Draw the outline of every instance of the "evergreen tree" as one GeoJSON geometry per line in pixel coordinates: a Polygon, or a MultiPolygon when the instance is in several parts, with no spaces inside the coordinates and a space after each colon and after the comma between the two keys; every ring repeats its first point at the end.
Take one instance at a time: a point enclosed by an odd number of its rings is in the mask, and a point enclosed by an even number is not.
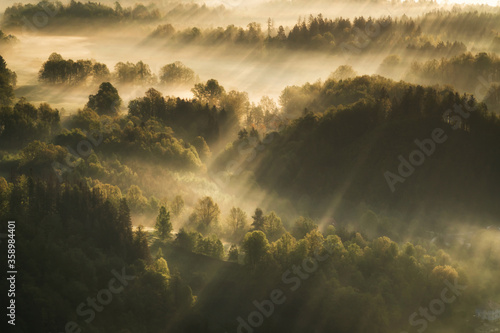
{"type": "Polygon", "coordinates": [[[173,228],[170,219],[170,214],[171,213],[166,210],[165,205],[160,208],[159,214],[157,217],[156,221],[155,228],[160,239],[163,240],[167,239],[171,237],[171,233],[173,228]]]}
{"type": "Polygon", "coordinates": [[[118,215],[118,219],[120,228],[123,228],[120,230],[123,230],[125,235],[125,239],[130,242],[132,239],[132,223],[130,214],[130,210],[128,206],[127,202],[125,198],[124,198],[120,200],[120,203],[118,215]]]}
{"type": "Polygon", "coordinates": [[[255,231],[264,231],[265,229],[265,218],[262,209],[258,208],[257,207],[254,214],[252,217],[253,221],[252,226],[252,230],[255,231]]]}
{"type": "Polygon", "coordinates": [[[232,244],[229,250],[228,256],[228,260],[237,262],[238,261],[239,253],[237,246],[234,244],[232,244]]]}

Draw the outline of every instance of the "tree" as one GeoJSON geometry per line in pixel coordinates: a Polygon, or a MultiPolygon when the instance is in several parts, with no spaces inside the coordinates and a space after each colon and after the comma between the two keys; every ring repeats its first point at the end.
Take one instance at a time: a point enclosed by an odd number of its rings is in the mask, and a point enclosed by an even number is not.
{"type": "Polygon", "coordinates": [[[287,37],[286,36],[285,30],[283,26],[281,24],[278,29],[277,36],[275,38],[280,42],[281,42],[285,41],[287,37]]]}
{"type": "Polygon", "coordinates": [[[151,81],[152,77],[152,74],[149,65],[145,64],[141,61],[139,61],[135,66],[136,71],[139,82],[147,82],[151,81]]]}
{"type": "Polygon", "coordinates": [[[159,258],[163,258],[163,252],[161,247],[160,246],[155,257],[155,260],[158,260],[159,258]]]}
{"type": "Polygon", "coordinates": [[[229,261],[233,261],[237,262],[239,257],[239,252],[237,246],[234,244],[233,243],[230,247],[228,255],[228,259],[229,261]]]}
{"type": "Polygon", "coordinates": [[[166,210],[165,206],[161,206],[159,213],[156,220],[155,228],[160,239],[163,240],[167,239],[171,237],[171,233],[173,229],[170,219],[170,214],[171,213],[166,210]]]}
{"type": "Polygon", "coordinates": [[[217,203],[215,203],[211,197],[207,196],[207,197],[200,199],[196,208],[195,209],[195,219],[198,224],[197,229],[203,234],[207,233],[214,225],[218,223],[218,220],[221,212],[217,203]]]}
{"type": "Polygon", "coordinates": [[[174,217],[179,217],[182,212],[184,208],[184,201],[181,195],[176,195],[170,205],[170,209],[174,217]]]}
{"type": "Polygon", "coordinates": [[[210,148],[203,137],[199,136],[198,136],[193,140],[192,144],[196,149],[201,161],[205,162],[210,158],[212,153],[211,154],[210,148]]]}
{"type": "Polygon", "coordinates": [[[211,235],[204,238],[199,238],[195,248],[195,252],[219,259],[222,259],[224,255],[224,248],[222,242],[215,235],[211,235]]]}
{"type": "Polygon", "coordinates": [[[76,85],[86,83],[88,78],[94,75],[94,80],[102,78],[102,74],[106,74],[105,64],[96,63],[92,60],[86,60],[80,59],[75,61],[71,59],[64,60],[60,54],[52,53],[47,61],[42,66],[39,72],[39,81],[44,83],[55,84],[61,84],[76,85]]]}
{"type": "Polygon", "coordinates": [[[268,254],[270,248],[269,243],[265,235],[262,231],[254,231],[246,234],[242,243],[242,247],[245,253],[245,263],[254,267],[264,259],[268,254]]]}
{"type": "Polygon", "coordinates": [[[153,77],[149,65],[145,64],[141,61],[140,61],[135,64],[128,62],[126,63],[120,62],[115,65],[115,74],[118,81],[122,83],[149,83],[153,81],[153,77]]]}
{"type": "Polygon", "coordinates": [[[160,257],[155,260],[153,267],[154,271],[161,274],[165,277],[168,278],[170,277],[170,273],[167,262],[166,261],[164,258],[160,257]]]}
{"type": "Polygon", "coordinates": [[[210,105],[218,105],[220,101],[220,98],[224,95],[225,91],[223,87],[219,85],[218,81],[214,79],[209,79],[206,84],[201,83],[194,85],[196,86],[192,89],[195,99],[196,99],[203,103],[207,103],[210,105]]]}
{"type": "Polygon", "coordinates": [[[268,239],[272,242],[280,238],[285,231],[280,217],[278,217],[276,213],[273,211],[271,212],[265,216],[265,232],[268,239]]]}
{"type": "Polygon", "coordinates": [[[146,262],[151,262],[151,257],[149,249],[148,244],[146,233],[143,226],[139,225],[134,233],[134,238],[133,243],[135,250],[134,252],[138,255],[138,259],[142,259],[148,261],[146,262]]]}
{"type": "Polygon", "coordinates": [[[148,206],[148,202],[147,198],[143,195],[142,191],[139,187],[135,185],[131,185],[127,192],[126,198],[130,208],[134,211],[141,212],[148,206]]]}
{"type": "Polygon", "coordinates": [[[178,61],[173,63],[163,66],[160,70],[159,78],[161,83],[168,84],[191,84],[197,82],[197,77],[194,71],[186,66],[181,62],[178,61]]]}
{"type": "Polygon", "coordinates": [[[127,202],[125,198],[124,198],[120,200],[118,219],[120,225],[120,229],[121,227],[125,232],[124,238],[125,237],[127,241],[131,242],[132,240],[132,223],[130,214],[130,210],[128,206],[127,202]]]}
{"type": "Polygon", "coordinates": [[[314,222],[314,221],[308,218],[305,218],[301,216],[295,223],[293,228],[292,230],[292,234],[296,239],[300,239],[304,238],[307,234],[314,230],[318,228],[318,227],[314,222]]]}
{"type": "Polygon", "coordinates": [[[357,76],[357,72],[349,65],[341,65],[343,66],[339,66],[333,73],[332,72],[329,78],[332,79],[337,80],[337,81],[355,77],[357,76]]]}
{"type": "Polygon", "coordinates": [[[245,212],[238,207],[232,207],[229,214],[227,218],[227,223],[230,229],[231,233],[234,238],[238,238],[238,236],[242,233],[243,233],[246,228],[247,224],[247,216],[245,212]]]}
{"type": "Polygon", "coordinates": [[[166,112],[166,103],[165,99],[159,91],[153,88],[146,90],[145,97],[135,99],[130,101],[128,106],[129,110],[129,115],[135,116],[139,118],[144,121],[148,120],[154,117],[160,118],[160,119],[164,117],[166,112]]]}
{"type": "Polygon", "coordinates": [[[253,221],[251,225],[252,225],[252,230],[257,231],[265,231],[265,218],[262,209],[258,208],[257,207],[254,214],[252,217],[253,221]]]}
{"type": "Polygon", "coordinates": [[[60,117],[58,109],[52,109],[47,103],[41,103],[38,108],[27,102],[25,98],[20,98],[13,108],[6,105],[0,108],[0,146],[8,148],[15,148],[25,146],[31,141],[36,140],[47,141],[55,135],[59,133],[60,129],[60,117]]]}
{"type": "Polygon", "coordinates": [[[459,278],[459,274],[452,266],[446,265],[441,265],[434,267],[430,275],[430,280],[436,290],[438,290],[438,288],[442,288],[444,281],[449,281],[447,282],[453,283],[459,278]]]}
{"type": "Polygon", "coordinates": [[[244,128],[238,132],[238,138],[239,140],[243,140],[247,138],[248,138],[248,131],[244,128]]]}
{"type": "Polygon", "coordinates": [[[63,61],[63,57],[59,54],[55,52],[54,52],[49,56],[48,60],[51,61],[57,62],[58,61],[63,61]]]}
{"type": "Polygon", "coordinates": [[[281,237],[281,238],[274,243],[273,252],[275,259],[284,267],[288,266],[291,262],[291,255],[296,247],[296,240],[290,233],[286,232],[281,237]]]}
{"type": "Polygon", "coordinates": [[[395,258],[399,253],[399,249],[398,245],[389,238],[385,236],[373,240],[371,248],[373,249],[373,253],[377,258],[381,258],[383,260],[391,260],[395,258]]]}
{"type": "Polygon", "coordinates": [[[309,256],[313,256],[318,253],[319,254],[323,251],[324,247],[324,242],[325,240],[323,234],[319,231],[320,230],[314,229],[308,233],[304,238],[305,242],[306,241],[308,253],[309,256]]]}
{"type": "Polygon", "coordinates": [[[259,104],[261,106],[262,110],[265,114],[268,113],[275,113],[279,110],[278,109],[276,102],[271,98],[267,96],[263,96],[260,101],[259,104]]]}
{"type": "Polygon", "coordinates": [[[108,81],[110,78],[110,72],[108,68],[105,64],[99,63],[95,63],[92,68],[92,73],[93,79],[95,83],[101,83],[104,81],[108,81]]]}
{"type": "Polygon", "coordinates": [[[0,55],[0,105],[3,106],[11,105],[14,97],[13,86],[13,77],[16,75],[7,68],[7,65],[3,57],[0,55]]]}
{"type": "Polygon", "coordinates": [[[384,59],[380,65],[379,70],[379,72],[383,75],[391,75],[396,74],[396,72],[401,63],[401,59],[398,55],[392,54],[394,55],[390,55],[385,58],[384,59]]]}
{"type": "Polygon", "coordinates": [[[103,82],[99,87],[99,89],[96,95],[90,95],[88,102],[86,106],[96,111],[100,115],[108,115],[112,116],[117,115],[122,101],[119,95],[117,90],[111,83],[107,82],[103,82]]]}
{"type": "Polygon", "coordinates": [[[226,94],[224,94],[221,100],[221,107],[227,111],[230,117],[234,118],[234,121],[237,123],[241,117],[245,114],[250,104],[249,100],[248,93],[244,92],[240,92],[235,90],[231,90],[226,94]]]}
{"type": "Polygon", "coordinates": [[[189,232],[187,231],[183,228],[181,228],[177,234],[176,236],[175,243],[177,246],[191,252],[194,250],[199,239],[203,238],[202,237],[198,232],[189,232]]]}

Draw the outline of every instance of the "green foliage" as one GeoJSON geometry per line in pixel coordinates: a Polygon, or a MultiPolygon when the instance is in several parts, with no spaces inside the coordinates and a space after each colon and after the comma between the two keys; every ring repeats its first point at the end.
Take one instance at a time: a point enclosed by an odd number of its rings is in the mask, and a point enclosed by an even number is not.
{"type": "Polygon", "coordinates": [[[272,245],[272,252],[273,256],[278,263],[280,263],[282,267],[288,267],[292,261],[293,253],[297,247],[297,243],[295,238],[289,233],[285,232],[281,237],[281,238],[276,241],[272,245]]]}
{"type": "Polygon", "coordinates": [[[132,210],[139,212],[144,212],[148,205],[148,201],[146,197],[144,196],[142,191],[138,186],[134,185],[132,185],[128,190],[126,196],[127,201],[132,210]]]}
{"type": "Polygon", "coordinates": [[[356,77],[359,74],[349,65],[343,65],[338,67],[335,71],[330,74],[329,78],[338,81],[356,77]]]}
{"type": "Polygon", "coordinates": [[[194,252],[202,254],[218,259],[223,259],[224,255],[224,249],[221,241],[215,235],[211,235],[203,238],[199,238],[197,242],[195,247],[194,252]]]}
{"type": "Polygon", "coordinates": [[[245,263],[253,267],[254,267],[265,260],[269,253],[270,247],[269,243],[265,235],[262,231],[253,231],[246,234],[242,243],[242,248],[245,253],[245,263]]]}
{"type": "Polygon", "coordinates": [[[170,204],[170,209],[172,213],[175,217],[179,217],[182,213],[184,209],[184,200],[181,195],[176,195],[170,204]]]}
{"type": "Polygon", "coordinates": [[[167,278],[171,277],[170,276],[170,272],[168,266],[168,265],[165,259],[161,257],[160,257],[156,259],[153,265],[153,270],[161,274],[167,278]]]}
{"type": "Polygon", "coordinates": [[[19,148],[33,140],[48,140],[60,131],[60,114],[58,110],[51,108],[48,104],[44,103],[40,104],[38,108],[28,102],[22,97],[13,107],[5,106],[0,108],[0,146],[7,148],[19,148]]]}
{"type": "Polygon", "coordinates": [[[178,61],[164,66],[160,69],[159,78],[160,82],[165,84],[174,85],[191,85],[199,81],[199,79],[193,70],[187,67],[181,62],[178,61]]]}
{"type": "Polygon", "coordinates": [[[20,155],[19,168],[25,171],[30,170],[39,175],[49,176],[53,171],[53,162],[63,163],[67,155],[67,151],[63,147],[39,141],[37,140],[30,143],[24,148],[21,151],[20,155]]]}
{"type": "Polygon", "coordinates": [[[224,248],[222,242],[214,234],[204,237],[198,232],[194,231],[188,231],[184,228],[181,228],[177,234],[174,243],[178,247],[190,252],[201,254],[214,258],[219,259],[224,259],[224,248]]]}
{"type": "Polygon", "coordinates": [[[225,94],[225,89],[219,85],[218,81],[214,79],[209,79],[206,84],[200,83],[196,84],[192,91],[194,95],[195,99],[199,100],[203,104],[215,105],[219,105],[221,97],[225,94]]]}
{"type": "Polygon", "coordinates": [[[23,4],[19,3],[6,8],[2,24],[9,27],[19,27],[25,24],[23,18],[36,16],[37,13],[45,12],[51,15],[48,25],[72,25],[80,23],[91,23],[96,20],[101,21],[101,23],[117,23],[123,20],[131,21],[154,20],[160,18],[160,14],[157,8],[147,8],[141,4],[136,4],[132,7],[123,8],[118,2],[114,9],[105,4],[94,2],[81,2],[72,0],[68,4],[64,5],[58,1],[52,1],[44,0],[34,4],[23,4]]]}
{"type": "Polygon", "coordinates": [[[218,204],[214,202],[212,198],[207,196],[198,200],[198,202],[191,217],[191,222],[199,232],[205,235],[218,228],[219,218],[221,213],[218,204]]]}
{"type": "Polygon", "coordinates": [[[238,248],[235,244],[232,244],[229,250],[228,255],[228,260],[231,261],[238,262],[239,257],[239,253],[238,248]]]}
{"type": "MultiPolygon", "coordinates": [[[[449,88],[426,87],[388,80],[378,76],[364,76],[340,81],[328,80],[323,83],[308,84],[294,88],[299,92],[293,96],[307,96],[307,100],[298,103],[286,102],[284,109],[308,108],[308,112],[285,126],[263,150],[258,144],[247,148],[257,158],[243,162],[248,155],[240,156],[238,149],[247,139],[236,139],[212,164],[212,172],[224,171],[230,161],[240,161],[243,168],[239,175],[251,172],[255,175],[254,181],[265,188],[290,199],[296,208],[295,213],[314,210],[314,217],[322,217],[330,208],[332,202],[337,202],[337,214],[353,215],[353,208],[364,202],[375,211],[386,210],[411,216],[418,211],[440,215],[443,210],[455,216],[487,216],[497,211],[492,196],[495,192],[489,184],[500,176],[494,167],[478,174],[475,170],[485,164],[499,165],[498,151],[493,148],[500,139],[498,117],[486,111],[486,105],[477,102],[473,96],[459,94],[449,88]],[[414,140],[427,139],[436,128],[442,129],[448,138],[446,143],[436,145],[436,153],[403,183],[399,184],[398,195],[393,195],[383,175],[385,171],[398,172],[399,154],[405,158],[418,148],[414,140]],[[465,116],[458,121],[445,117],[448,110],[457,116],[461,110],[465,116]]],[[[380,218],[375,225],[369,225],[378,234],[405,232],[393,227],[399,223],[380,218]]],[[[307,232],[303,232],[295,237],[301,239],[307,232]]]]}
{"type": "MultiPolygon", "coordinates": [[[[430,12],[420,18],[409,18],[405,16],[401,18],[383,17],[376,19],[362,16],[351,19],[343,17],[332,19],[324,18],[321,13],[317,16],[301,17],[298,22],[287,32],[283,26],[274,29],[271,22],[267,34],[263,31],[261,25],[255,22],[249,23],[246,28],[229,25],[225,28],[220,27],[204,29],[196,28],[187,28],[183,30],[177,30],[169,24],[159,26],[149,36],[150,41],[154,42],[158,39],[166,39],[169,43],[186,44],[201,44],[205,46],[222,45],[229,45],[233,47],[250,47],[254,50],[260,51],[266,49],[273,51],[285,48],[289,50],[312,50],[338,54],[343,53],[358,54],[362,51],[383,52],[389,48],[416,55],[437,55],[441,56],[454,55],[465,52],[467,48],[463,42],[457,40],[452,41],[441,38],[456,39],[461,38],[465,41],[474,41],[474,36],[484,34],[484,30],[473,34],[455,33],[450,22],[460,25],[459,17],[470,25],[472,31],[480,27],[488,26],[489,31],[497,31],[498,25],[495,21],[499,18],[497,13],[480,14],[476,11],[467,16],[462,13],[452,12],[430,12]],[[443,27],[444,31],[436,29],[437,26],[443,27]]],[[[484,39],[491,44],[491,39],[484,39]]]]}
{"type": "Polygon", "coordinates": [[[433,59],[422,63],[414,62],[407,76],[407,80],[417,80],[426,84],[434,84],[438,83],[452,85],[455,89],[477,94],[484,94],[489,88],[490,83],[500,83],[500,59],[496,54],[483,52],[475,54],[468,52],[450,58],[442,59],[433,59]],[[474,80],[469,79],[474,77],[474,80]],[[481,86],[486,84],[486,87],[481,86]]]}
{"type": "Polygon", "coordinates": [[[228,237],[234,241],[238,241],[242,239],[246,232],[248,225],[248,221],[246,213],[238,207],[231,207],[229,214],[226,219],[228,230],[228,237]]]}
{"type": "Polygon", "coordinates": [[[5,46],[10,46],[15,43],[19,41],[18,40],[14,35],[8,34],[10,35],[5,34],[1,29],[0,31],[0,49],[5,46]]]}
{"type": "MultiPolygon", "coordinates": [[[[219,138],[220,128],[230,126],[230,122],[237,121],[234,119],[231,120],[224,117],[225,112],[219,111],[214,107],[211,108],[207,105],[203,105],[196,101],[183,100],[179,98],[164,98],[159,91],[152,88],[146,92],[144,97],[135,99],[130,101],[128,106],[129,110],[129,116],[136,117],[144,122],[150,120],[154,120],[170,127],[182,138],[189,141],[201,144],[200,140],[196,137],[201,137],[209,143],[213,142],[219,138]]],[[[205,147],[200,146],[202,157],[204,153],[209,154],[205,147]]]]}
{"type": "Polygon", "coordinates": [[[112,116],[117,115],[122,101],[115,87],[111,83],[107,82],[103,82],[99,87],[99,89],[96,95],[90,95],[87,107],[91,109],[96,111],[100,115],[107,115],[112,116]]]}
{"type": "Polygon", "coordinates": [[[128,62],[124,63],[120,62],[115,65],[115,74],[116,78],[119,83],[125,83],[146,84],[153,83],[154,79],[149,65],[145,64],[141,61],[140,61],[135,64],[128,62]]]}
{"type": "Polygon", "coordinates": [[[256,208],[254,215],[252,217],[253,221],[251,225],[252,225],[252,230],[255,231],[264,231],[265,229],[265,219],[263,211],[259,208],[256,208]]]}
{"type": "MultiPolygon", "coordinates": [[[[261,329],[267,332],[308,332],[312,327],[319,332],[396,332],[407,315],[441,293],[444,281],[463,280],[464,274],[450,253],[423,239],[402,246],[388,237],[370,238],[408,227],[406,217],[395,221],[384,218],[380,210],[428,211],[429,206],[459,216],[464,212],[497,214],[499,168],[500,120],[471,96],[458,94],[450,89],[417,86],[373,76],[354,77],[353,68],[341,67],[325,82],[286,88],[280,100],[286,115],[294,119],[278,133],[270,132],[278,109],[273,100],[264,97],[258,105],[250,104],[246,94],[234,91],[228,93],[213,79],[194,88],[197,101],[167,98],[153,88],[129,104],[129,114],[121,118],[112,102],[120,98],[115,88],[105,81],[96,95],[91,95],[87,107],[70,117],[67,130],[60,132],[58,111],[43,103],[37,108],[22,99],[12,108],[12,76],[5,67],[0,76],[0,94],[7,102],[1,108],[0,142],[8,149],[22,147],[18,154],[2,154],[2,161],[12,161],[11,182],[0,176],[0,221],[18,220],[19,256],[27,259],[23,264],[23,283],[18,295],[19,313],[34,313],[29,321],[19,316],[19,326],[24,331],[58,331],[73,317],[75,305],[107,285],[110,270],[124,267],[137,277],[89,327],[90,332],[192,332],[221,331],[236,324],[234,319],[247,312],[245,300],[261,299],[287,274],[307,265],[318,265],[280,307],[275,320],[266,320],[261,329]],[[155,227],[162,241],[172,236],[170,213],[141,178],[148,178],[147,170],[136,168],[132,161],[157,164],[151,184],[162,176],[155,173],[160,168],[176,170],[199,170],[210,157],[210,144],[217,141],[220,131],[234,132],[243,116],[247,127],[238,132],[238,139],[220,155],[224,166],[248,144],[257,157],[244,163],[259,185],[294,203],[289,216],[306,210],[322,217],[334,214],[349,222],[349,231],[340,224],[322,233],[312,219],[300,217],[288,233],[276,212],[265,213],[257,207],[249,233],[247,213],[235,206],[228,212],[224,241],[232,242],[226,263],[223,243],[218,237],[221,208],[211,197],[200,198],[190,218],[194,231],[181,228],[172,243],[163,243],[153,260],[148,247],[153,236],[141,226],[133,229],[131,215],[159,209],[155,227]],[[415,149],[414,138],[422,138],[435,128],[444,128],[450,136],[445,146],[413,177],[418,186],[401,189],[397,196],[389,194],[380,174],[391,167],[398,154],[415,149]],[[89,139],[89,131],[99,136],[99,143],[70,170],[75,183],[54,181],[53,163],[67,163],[67,149],[89,139]],[[443,118],[443,112],[458,105],[475,110],[452,132],[450,118],[443,118]],[[246,267],[238,265],[241,249],[246,267]],[[348,215],[346,211],[357,211],[356,219],[348,215]],[[30,176],[15,177],[16,172],[30,176]]],[[[227,28],[239,44],[286,43],[293,48],[333,49],[339,41],[351,41],[355,28],[362,29],[374,19],[324,20],[320,15],[294,27],[287,38],[282,26],[277,35],[264,37],[259,24],[251,23],[247,29],[227,28]]],[[[498,233],[454,245],[464,257],[476,261],[468,273],[475,277],[471,292],[464,293],[464,299],[498,293],[498,233]]],[[[392,25],[383,31],[381,42],[392,43],[389,34],[403,31],[404,42],[423,41],[414,20],[379,19],[392,25]]],[[[120,82],[141,83],[155,80],[146,64],[121,64],[117,70],[120,82]]],[[[482,54],[474,57],[471,67],[484,72],[496,66],[494,57],[482,54]]],[[[194,28],[179,33],[185,42],[197,42],[207,32],[194,28]]],[[[173,217],[181,217],[185,201],[178,194],[169,205],[173,217]]],[[[91,78],[86,61],[76,63],[77,83],[91,78]]],[[[71,2],[69,7],[84,12],[88,9],[107,9],[101,4],[71,2]]],[[[190,192],[173,187],[161,197],[183,192],[191,205],[190,192]]],[[[106,68],[95,63],[90,71],[107,75],[106,68]]],[[[391,57],[382,63],[387,69],[400,63],[391,57]]],[[[147,15],[146,7],[137,5],[134,15],[147,15]]],[[[48,62],[67,62],[55,53],[48,62]]],[[[33,5],[16,5],[10,8],[38,8],[33,5]]],[[[465,317],[449,311],[447,318],[465,317]]],[[[168,25],[163,33],[176,35],[168,25]]],[[[494,89],[486,101],[496,100],[494,89]]],[[[118,3],[113,13],[125,11],[118,3]]],[[[427,222],[435,228],[434,218],[427,222]]],[[[280,288],[290,288],[286,282],[280,288]]]]}
{"type": "Polygon", "coordinates": [[[10,106],[12,102],[14,97],[13,86],[15,86],[16,80],[16,73],[7,68],[7,64],[2,56],[0,56],[0,107],[10,106]]]}
{"type": "Polygon", "coordinates": [[[52,53],[47,61],[42,66],[39,72],[39,81],[48,84],[73,85],[77,85],[84,84],[91,80],[98,82],[109,78],[109,71],[105,65],[91,60],[81,60],[73,61],[72,59],[64,60],[60,54],[52,53]]]}
{"type": "MultiPolygon", "coordinates": [[[[122,118],[118,117],[111,118],[106,116],[101,116],[91,109],[87,108],[79,111],[69,119],[69,123],[77,132],[79,128],[86,131],[90,131],[89,135],[97,142],[92,148],[98,152],[103,152],[107,155],[113,154],[129,158],[133,156],[150,161],[166,163],[170,166],[177,169],[192,170],[199,169],[202,165],[195,148],[187,144],[181,139],[177,139],[173,134],[172,129],[154,119],[141,121],[137,117],[131,116],[122,118]]],[[[75,134],[65,132],[55,140],[61,142],[71,140],[70,136],[75,134]]],[[[78,145],[79,141],[73,141],[74,145],[78,145]]]]}
{"type": "Polygon", "coordinates": [[[270,242],[272,242],[280,238],[285,231],[285,229],[282,222],[280,217],[273,211],[272,211],[264,217],[265,231],[266,236],[270,242]]]}
{"type": "Polygon", "coordinates": [[[302,216],[296,221],[295,222],[292,231],[292,235],[297,239],[302,239],[308,234],[313,231],[317,229],[318,227],[314,222],[312,219],[303,217],[302,216]]]}
{"type": "Polygon", "coordinates": [[[488,105],[488,109],[497,114],[500,114],[500,84],[492,84],[488,90],[483,100],[484,103],[488,105]]]}
{"type": "Polygon", "coordinates": [[[171,233],[173,229],[172,224],[170,220],[170,212],[168,212],[164,206],[161,206],[157,217],[156,220],[155,228],[157,233],[160,240],[165,240],[171,237],[171,233]]]}
{"type": "Polygon", "coordinates": [[[203,162],[206,162],[211,156],[211,152],[209,147],[204,138],[200,136],[198,136],[193,140],[192,144],[196,149],[198,155],[203,162]]]}
{"type": "Polygon", "coordinates": [[[178,233],[177,232],[176,238],[174,243],[179,247],[190,252],[192,252],[195,250],[198,240],[202,238],[201,234],[197,233],[199,232],[188,231],[184,228],[181,228],[178,233]]]}
{"type": "MultiPolygon", "coordinates": [[[[113,295],[113,301],[100,313],[88,328],[95,332],[107,332],[111,330],[138,329],[138,325],[151,332],[156,331],[167,324],[166,318],[158,314],[173,314],[178,304],[171,298],[176,290],[167,283],[169,271],[164,259],[158,259],[150,269],[142,263],[149,260],[149,252],[144,232],[139,227],[133,237],[130,217],[126,211],[126,203],[122,202],[118,208],[101,196],[99,192],[90,190],[86,185],[48,182],[32,178],[20,177],[10,184],[0,177],[0,216],[3,220],[15,218],[16,222],[16,236],[20,239],[31,239],[26,242],[16,242],[16,252],[23,255],[30,252],[30,260],[23,262],[23,287],[16,290],[18,309],[26,313],[37,313],[36,309],[45,308],[45,315],[21,316],[16,318],[16,324],[31,332],[42,326],[51,331],[62,331],[69,318],[73,318],[77,305],[104,288],[108,288],[109,281],[114,278],[116,288],[121,286],[113,274],[113,270],[135,278],[123,285],[123,291],[113,295]],[[128,320],[117,322],[112,319],[126,312],[128,320]],[[6,185],[10,190],[4,192],[6,185]]],[[[177,284],[184,284],[179,278],[177,284]]]]}
{"type": "Polygon", "coordinates": [[[77,130],[96,131],[101,129],[101,119],[97,112],[93,110],[88,108],[84,108],[83,110],[79,110],[71,116],[69,123],[70,127],[77,130]]]}

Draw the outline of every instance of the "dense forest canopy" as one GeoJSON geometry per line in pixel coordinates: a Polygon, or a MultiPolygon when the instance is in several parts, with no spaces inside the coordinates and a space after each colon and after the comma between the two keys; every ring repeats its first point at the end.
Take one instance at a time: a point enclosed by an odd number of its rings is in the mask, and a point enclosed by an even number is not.
{"type": "Polygon", "coordinates": [[[9,332],[183,333],[188,332],[453,332],[468,333],[495,332],[500,323],[488,318],[500,310],[500,209],[500,138],[499,7],[442,5],[432,1],[339,1],[209,2],[64,2],[45,1],[7,5],[1,18],[0,47],[0,247],[15,257],[17,275],[0,283],[2,290],[16,289],[3,308],[15,302],[16,312],[8,314],[9,332]]]}

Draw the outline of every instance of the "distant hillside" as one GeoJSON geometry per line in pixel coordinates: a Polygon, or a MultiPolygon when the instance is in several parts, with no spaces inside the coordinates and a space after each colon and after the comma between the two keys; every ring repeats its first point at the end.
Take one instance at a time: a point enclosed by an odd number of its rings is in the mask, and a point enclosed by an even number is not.
{"type": "MultiPolygon", "coordinates": [[[[305,114],[278,133],[271,133],[254,145],[256,156],[251,162],[241,162],[242,168],[253,173],[238,172],[230,180],[236,184],[244,174],[254,180],[264,188],[290,199],[297,211],[315,211],[319,218],[327,211],[339,214],[365,204],[383,211],[389,211],[413,218],[421,214],[465,217],[474,214],[485,217],[498,217],[500,213],[497,202],[500,198],[500,122],[498,117],[488,112],[485,105],[476,102],[473,96],[460,95],[449,89],[425,87],[395,82],[375,76],[365,76],[341,81],[329,80],[324,83],[290,88],[288,102],[284,104],[285,111],[296,114],[301,106],[305,114]]],[[[239,147],[248,147],[248,137],[237,139],[214,163],[213,173],[232,172],[230,161],[243,161],[247,156],[241,154],[239,147]]]]}

